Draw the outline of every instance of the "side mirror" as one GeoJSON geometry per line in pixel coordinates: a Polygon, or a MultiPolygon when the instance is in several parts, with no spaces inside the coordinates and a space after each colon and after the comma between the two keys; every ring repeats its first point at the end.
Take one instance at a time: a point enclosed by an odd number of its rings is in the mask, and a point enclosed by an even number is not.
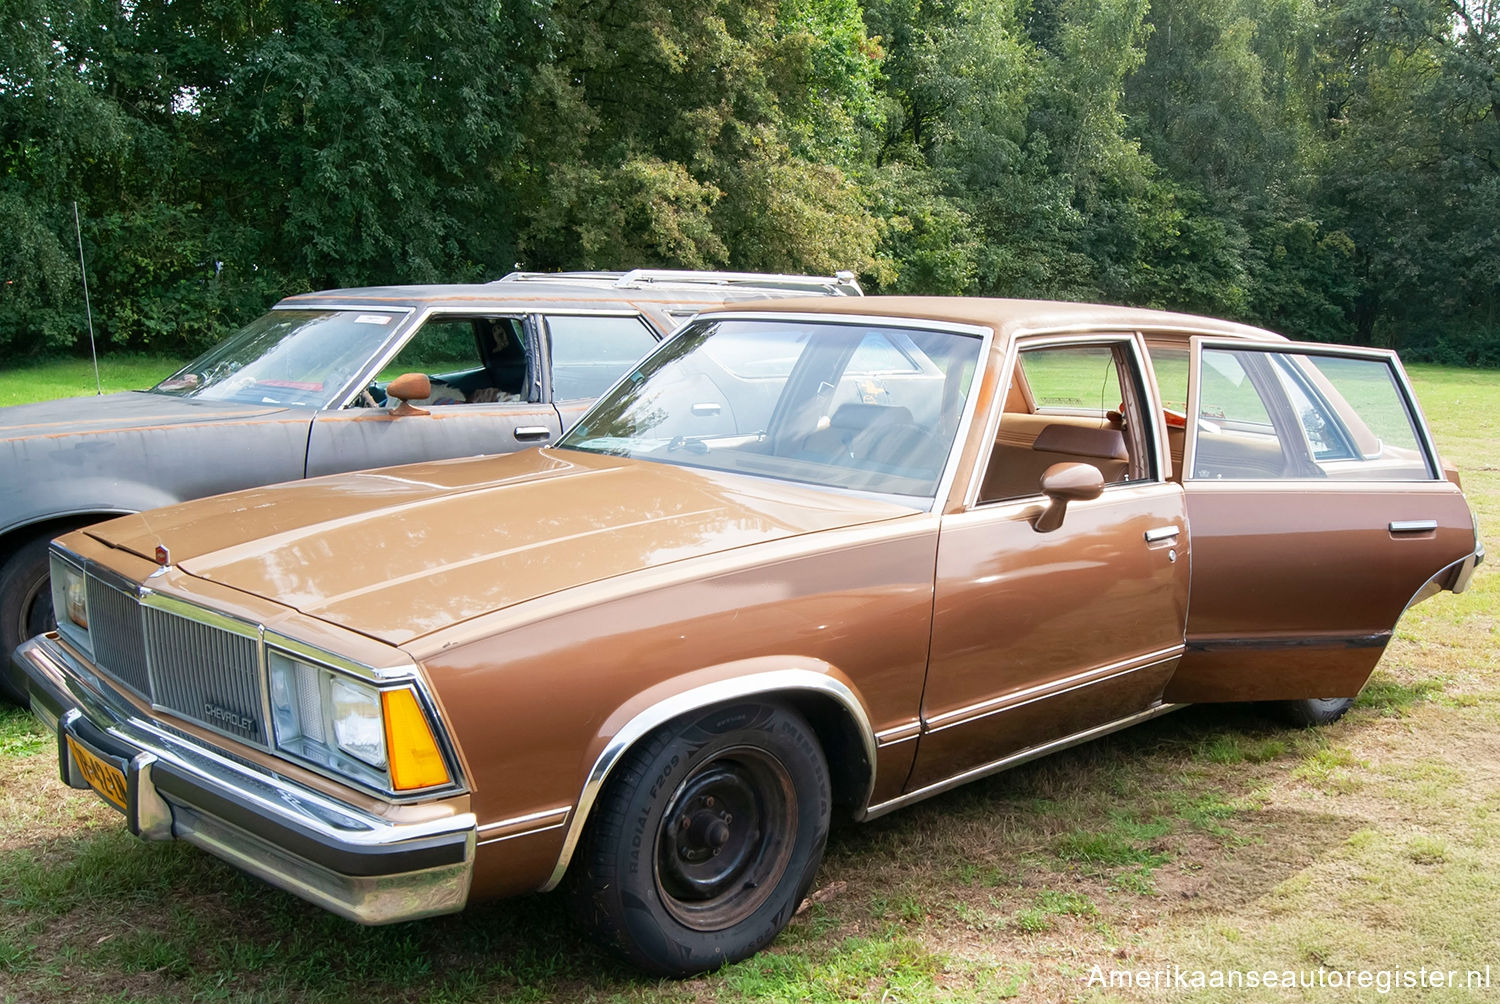
{"type": "Polygon", "coordinates": [[[1102,493],[1104,484],[1102,475],[1098,469],[1090,464],[1072,462],[1055,464],[1047,468],[1040,480],[1040,488],[1050,501],[1033,525],[1036,532],[1045,533],[1058,529],[1061,525],[1069,502],[1097,499],[1102,493]]]}
{"type": "Polygon", "coordinates": [[[386,397],[400,400],[400,404],[389,413],[393,417],[399,417],[430,414],[424,409],[418,408],[410,404],[411,400],[430,398],[432,392],[431,381],[425,374],[412,372],[403,374],[390,381],[386,387],[386,397]]]}

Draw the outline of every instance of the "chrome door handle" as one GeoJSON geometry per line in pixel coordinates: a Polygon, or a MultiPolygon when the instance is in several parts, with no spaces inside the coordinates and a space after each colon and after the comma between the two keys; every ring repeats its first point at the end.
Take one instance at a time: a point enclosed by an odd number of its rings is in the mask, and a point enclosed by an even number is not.
{"type": "Polygon", "coordinates": [[[1392,521],[1388,524],[1389,532],[1394,534],[1421,533],[1435,531],[1438,527],[1438,521],[1434,519],[1424,519],[1422,520],[1410,520],[1392,521]]]}
{"type": "Polygon", "coordinates": [[[551,434],[550,428],[541,426],[526,426],[514,428],[513,434],[516,440],[525,440],[550,438],[551,434]]]}
{"type": "Polygon", "coordinates": [[[1145,541],[1148,543],[1153,543],[1165,540],[1174,539],[1179,536],[1180,532],[1179,528],[1175,526],[1165,526],[1147,530],[1144,534],[1145,541]]]}

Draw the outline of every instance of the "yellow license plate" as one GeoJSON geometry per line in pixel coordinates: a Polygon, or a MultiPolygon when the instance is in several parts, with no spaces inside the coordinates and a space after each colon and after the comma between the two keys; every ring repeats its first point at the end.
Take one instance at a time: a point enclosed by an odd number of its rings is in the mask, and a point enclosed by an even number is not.
{"type": "Polygon", "coordinates": [[[68,734],[66,738],[74,759],[86,781],[103,797],[122,811],[126,809],[127,785],[124,773],[118,768],[95,755],[68,734]]]}

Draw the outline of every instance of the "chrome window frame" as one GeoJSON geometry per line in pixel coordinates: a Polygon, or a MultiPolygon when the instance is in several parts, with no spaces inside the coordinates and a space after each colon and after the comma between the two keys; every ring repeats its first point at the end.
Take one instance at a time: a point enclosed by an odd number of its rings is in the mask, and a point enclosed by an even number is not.
{"type": "Polygon", "coordinates": [[[1240,489],[1252,486],[1262,488],[1315,485],[1341,490],[1361,485],[1382,486],[1388,491],[1399,484],[1408,487],[1446,483],[1439,454],[1409,378],[1396,352],[1386,349],[1286,341],[1261,342],[1198,334],[1190,339],[1189,395],[1182,478],[1183,487],[1223,486],[1219,490],[1240,489]],[[1421,479],[1374,479],[1344,478],[1334,479],[1283,477],[1216,479],[1195,477],[1198,441],[1197,424],[1201,401],[1201,359],[1206,350],[1255,351],[1292,356],[1333,357],[1383,363],[1391,377],[1398,399],[1405,409],[1429,475],[1421,479]]]}
{"type": "MultiPolygon", "coordinates": [[[[402,332],[409,327],[410,318],[419,312],[419,308],[412,306],[339,303],[283,303],[272,305],[271,311],[288,310],[335,312],[350,312],[383,313],[396,315],[393,324],[376,350],[377,354],[384,353],[394,339],[402,338],[402,332]]],[[[366,384],[357,377],[344,386],[340,392],[329,398],[326,405],[312,410],[319,412],[333,411],[345,408],[366,384]]],[[[360,377],[367,373],[367,368],[362,368],[357,371],[360,377]]]]}
{"type": "MultiPolygon", "coordinates": [[[[794,482],[768,474],[741,472],[722,472],[783,483],[792,483],[816,490],[825,490],[898,502],[923,512],[940,512],[949,496],[977,409],[978,391],[985,378],[996,333],[994,328],[986,325],[875,314],[725,310],[699,315],[680,327],[668,338],[662,339],[654,350],[636,362],[642,365],[686,333],[691,326],[726,321],[748,321],[764,323],[812,323],[875,328],[893,328],[946,333],[978,338],[980,345],[964,406],[943,470],[930,499],[923,495],[902,495],[806,482],[794,482]]],[[[631,377],[633,368],[624,373],[600,395],[595,404],[572,424],[573,430],[584,424],[593,411],[631,377]]],[[[573,449],[554,444],[552,448],[573,449]]]]}
{"type": "MultiPolygon", "coordinates": [[[[495,306],[489,308],[467,304],[429,305],[419,307],[373,309],[404,309],[407,315],[397,324],[381,347],[346,386],[341,394],[323,411],[334,412],[348,409],[380,371],[404,349],[412,337],[433,317],[443,315],[501,317],[518,320],[525,324],[533,311],[495,306]]],[[[328,309],[363,309],[362,307],[337,306],[328,309]]],[[[543,405],[547,402],[515,402],[519,404],[543,405]]]]}
{"type": "MultiPolygon", "coordinates": [[[[538,310],[534,314],[539,332],[545,344],[543,359],[545,370],[545,396],[548,402],[565,404],[580,401],[597,400],[599,396],[593,397],[558,398],[554,388],[553,334],[550,321],[554,317],[633,317],[652,340],[652,346],[631,364],[627,365],[627,369],[655,351],[670,336],[651,323],[650,319],[643,311],[623,308],[563,308],[538,310]]],[[[617,378],[603,393],[608,393],[621,378],[617,378]]],[[[679,324],[669,334],[674,335],[681,329],[679,324]]]]}
{"type": "Polygon", "coordinates": [[[1138,329],[1075,327],[1053,331],[1041,329],[1016,333],[1010,338],[1002,362],[1002,378],[996,392],[994,405],[986,423],[983,442],[962,501],[963,511],[983,511],[1004,503],[1034,503],[1045,496],[1040,490],[1026,495],[980,502],[978,498],[989,463],[990,448],[994,444],[1023,351],[1077,345],[1128,345],[1134,357],[1144,398],[1141,402],[1150,431],[1154,475],[1150,478],[1104,485],[1104,493],[1170,483],[1171,462],[1168,445],[1154,417],[1160,413],[1161,406],[1145,332],[1138,329]]]}

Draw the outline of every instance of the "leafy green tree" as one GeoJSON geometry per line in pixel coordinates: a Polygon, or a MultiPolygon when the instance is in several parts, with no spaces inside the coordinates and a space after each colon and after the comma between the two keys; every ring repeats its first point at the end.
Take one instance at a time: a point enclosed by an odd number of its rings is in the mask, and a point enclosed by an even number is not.
{"type": "Polygon", "coordinates": [[[1328,162],[1319,184],[1321,199],[1354,242],[1358,289],[1354,313],[1355,339],[1402,348],[1413,356],[1484,365],[1500,365],[1500,254],[1500,82],[1500,5],[1490,0],[1432,0],[1402,5],[1352,0],[1329,5],[1325,72],[1328,162]]]}
{"type": "Polygon", "coordinates": [[[514,174],[503,179],[524,209],[520,252],[529,267],[618,267],[643,264],[792,269],[862,268],[873,259],[876,229],[859,187],[828,151],[877,108],[869,87],[871,54],[851,4],[826,0],[646,2],[602,7],[579,0],[559,0],[551,6],[547,37],[550,59],[535,71],[536,98],[522,126],[524,141],[514,174]],[[816,122],[830,122],[830,135],[820,135],[816,122]]]}

